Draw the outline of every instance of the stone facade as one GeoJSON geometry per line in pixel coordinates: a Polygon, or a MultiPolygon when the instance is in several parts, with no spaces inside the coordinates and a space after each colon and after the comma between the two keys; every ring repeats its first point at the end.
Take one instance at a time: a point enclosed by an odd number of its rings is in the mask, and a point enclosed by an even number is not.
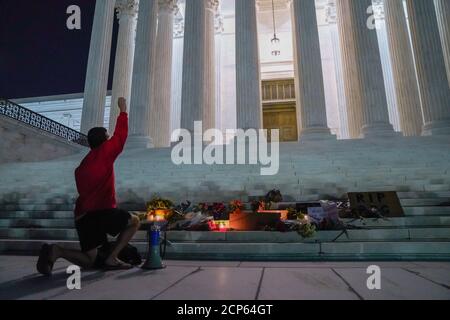
{"type": "Polygon", "coordinates": [[[3,150],[0,154],[0,164],[5,163],[30,162],[35,162],[51,160],[84,152],[87,150],[86,148],[64,140],[58,137],[40,130],[21,123],[15,120],[0,116],[0,150],[3,150]]]}

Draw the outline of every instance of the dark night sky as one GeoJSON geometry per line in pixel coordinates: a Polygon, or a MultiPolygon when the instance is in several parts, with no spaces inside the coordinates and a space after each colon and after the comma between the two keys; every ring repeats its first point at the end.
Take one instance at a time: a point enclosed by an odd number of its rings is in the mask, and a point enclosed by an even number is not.
{"type": "MultiPolygon", "coordinates": [[[[76,93],[83,92],[95,5],[95,0],[0,0],[0,96],[10,99],[76,93]],[[69,5],[78,5],[81,9],[81,30],[67,30],[66,21],[69,16],[66,11],[69,5]]],[[[112,87],[112,76],[118,25],[115,20],[112,49],[110,73],[108,88],[112,87]]]]}

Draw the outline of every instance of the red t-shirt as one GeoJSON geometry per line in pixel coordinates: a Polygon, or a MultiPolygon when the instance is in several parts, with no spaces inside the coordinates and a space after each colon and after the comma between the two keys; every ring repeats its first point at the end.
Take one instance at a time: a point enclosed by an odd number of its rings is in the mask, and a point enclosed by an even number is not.
{"type": "Polygon", "coordinates": [[[117,207],[115,193],[114,162],[123,150],[128,134],[128,118],[127,113],[122,112],[117,119],[116,127],[113,137],[106,141],[100,146],[90,151],[86,157],[82,161],[80,165],[75,171],[75,179],[79,196],[76,202],[75,213],[75,219],[79,219],[88,212],[92,211],[115,208],[117,207]]]}

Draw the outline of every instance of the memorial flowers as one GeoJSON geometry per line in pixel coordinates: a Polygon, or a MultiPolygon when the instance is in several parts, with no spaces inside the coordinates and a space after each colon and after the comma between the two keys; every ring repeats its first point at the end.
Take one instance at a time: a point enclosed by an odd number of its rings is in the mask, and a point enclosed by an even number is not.
{"type": "Polygon", "coordinates": [[[246,207],[243,204],[240,200],[234,200],[229,203],[229,209],[230,213],[239,213],[246,207]]]}
{"type": "Polygon", "coordinates": [[[156,197],[151,200],[151,201],[147,203],[146,208],[147,206],[147,219],[150,221],[157,221],[168,220],[171,216],[174,205],[172,201],[168,199],[158,198],[160,197],[156,197]]]}

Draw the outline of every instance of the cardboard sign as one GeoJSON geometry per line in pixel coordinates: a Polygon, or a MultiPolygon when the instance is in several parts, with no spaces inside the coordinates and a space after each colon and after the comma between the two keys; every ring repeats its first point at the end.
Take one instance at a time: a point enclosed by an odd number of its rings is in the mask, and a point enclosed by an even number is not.
{"type": "Polygon", "coordinates": [[[307,213],[310,218],[314,221],[318,223],[325,219],[329,221],[338,222],[339,218],[338,211],[336,203],[332,202],[324,201],[320,201],[320,207],[308,207],[307,209],[307,213]]]}
{"type": "Polygon", "coordinates": [[[322,207],[308,207],[307,210],[307,215],[314,221],[319,223],[324,219],[326,218],[326,213],[322,207]]]}
{"type": "Polygon", "coordinates": [[[351,193],[347,193],[350,201],[350,207],[354,212],[363,217],[372,217],[376,216],[372,211],[377,211],[381,215],[385,217],[403,217],[404,213],[398,197],[396,192],[392,191],[387,192],[371,192],[351,193]]]}
{"type": "Polygon", "coordinates": [[[337,205],[335,202],[325,201],[321,201],[321,206],[324,212],[326,217],[327,217],[328,221],[333,221],[331,222],[338,223],[339,221],[339,215],[337,205]]]}

